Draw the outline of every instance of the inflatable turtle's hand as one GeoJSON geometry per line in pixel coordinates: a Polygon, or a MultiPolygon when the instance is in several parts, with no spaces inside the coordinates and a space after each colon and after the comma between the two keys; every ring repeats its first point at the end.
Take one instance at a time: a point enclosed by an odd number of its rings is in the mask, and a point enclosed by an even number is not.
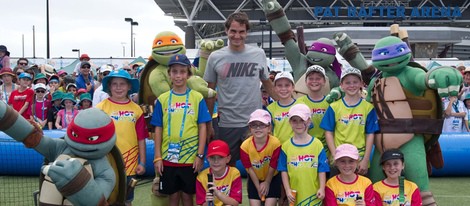
{"type": "Polygon", "coordinates": [[[201,51],[205,52],[210,54],[210,52],[217,50],[223,47],[224,45],[224,41],[221,39],[217,39],[216,41],[210,40],[202,40],[200,44],[200,53],[201,55],[201,51]]]}
{"type": "Polygon", "coordinates": [[[262,0],[263,10],[265,13],[267,15],[276,11],[283,8],[282,7],[276,0],[262,0]]]}
{"type": "Polygon", "coordinates": [[[194,90],[199,92],[206,98],[210,98],[215,97],[216,93],[216,91],[208,87],[208,85],[206,81],[200,77],[194,75],[190,77],[187,82],[188,87],[194,90]]]}
{"type": "Polygon", "coordinates": [[[197,75],[198,76],[203,77],[204,75],[207,64],[207,60],[209,56],[212,52],[217,50],[223,47],[225,42],[221,39],[219,39],[215,41],[211,40],[202,40],[200,44],[199,55],[199,64],[198,69],[193,68],[193,74],[197,75]]]}
{"type": "Polygon", "coordinates": [[[433,89],[437,89],[438,93],[441,97],[454,96],[458,95],[459,88],[462,83],[462,75],[455,69],[451,67],[446,66],[442,66],[437,68],[430,71],[426,74],[426,82],[429,88],[433,89]]]}
{"type": "Polygon", "coordinates": [[[331,89],[330,93],[325,97],[327,102],[330,103],[331,103],[340,99],[344,96],[344,91],[342,91],[340,87],[336,87],[332,89],[331,89]]]}
{"type": "Polygon", "coordinates": [[[65,160],[59,160],[55,161],[52,165],[44,166],[42,169],[42,173],[50,177],[52,181],[56,186],[59,192],[70,201],[74,205],[99,205],[104,202],[106,202],[106,199],[102,191],[100,191],[100,187],[95,182],[92,175],[88,172],[78,160],[73,158],[65,160]]]}
{"type": "Polygon", "coordinates": [[[344,55],[347,50],[353,45],[354,45],[351,38],[345,33],[343,32],[338,32],[333,35],[333,39],[334,39],[340,49],[339,52],[342,55],[344,55]]]}

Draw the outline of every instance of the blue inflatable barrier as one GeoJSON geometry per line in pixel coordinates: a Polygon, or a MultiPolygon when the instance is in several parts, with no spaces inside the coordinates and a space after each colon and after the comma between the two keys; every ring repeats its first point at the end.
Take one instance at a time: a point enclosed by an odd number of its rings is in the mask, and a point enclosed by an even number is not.
{"type": "MultiPolygon", "coordinates": [[[[41,155],[34,150],[27,148],[21,143],[14,140],[1,131],[0,134],[0,175],[34,176],[39,175],[44,159],[41,155]]],[[[433,169],[432,176],[470,176],[470,162],[466,159],[470,151],[470,133],[446,133],[441,135],[439,140],[444,160],[444,167],[441,169],[433,169]]],[[[154,142],[151,140],[146,140],[147,147],[146,154],[147,161],[145,166],[146,170],[145,176],[154,176],[155,173],[153,164],[154,152],[154,142]]],[[[54,138],[60,138],[64,136],[66,130],[45,130],[43,135],[54,138]]],[[[242,176],[246,177],[247,173],[240,161],[237,161],[236,166],[242,176]]],[[[206,158],[204,161],[204,168],[210,166],[206,158]]]]}
{"type": "Polygon", "coordinates": [[[470,133],[445,133],[440,135],[439,141],[443,156],[444,162],[444,167],[441,169],[433,169],[432,176],[470,176],[470,162],[467,158],[470,153],[470,133]]]}

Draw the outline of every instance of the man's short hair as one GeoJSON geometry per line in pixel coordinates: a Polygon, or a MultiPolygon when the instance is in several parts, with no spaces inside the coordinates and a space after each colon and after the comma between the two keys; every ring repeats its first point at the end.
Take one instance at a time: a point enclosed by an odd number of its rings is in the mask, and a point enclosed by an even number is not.
{"type": "Polygon", "coordinates": [[[18,59],[17,62],[17,66],[19,63],[19,62],[23,60],[24,62],[25,60],[28,65],[29,63],[29,62],[27,58],[24,58],[22,57],[18,59]]]}
{"type": "Polygon", "coordinates": [[[228,18],[226,19],[225,24],[225,28],[228,29],[229,29],[232,22],[235,21],[246,26],[246,30],[249,30],[250,28],[249,20],[248,15],[244,12],[236,12],[231,14],[230,14],[228,18]]]}

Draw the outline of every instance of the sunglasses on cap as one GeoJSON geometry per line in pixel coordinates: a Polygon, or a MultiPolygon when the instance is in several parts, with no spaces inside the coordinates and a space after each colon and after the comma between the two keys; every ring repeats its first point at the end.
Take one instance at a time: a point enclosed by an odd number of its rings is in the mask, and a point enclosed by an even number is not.
{"type": "Polygon", "coordinates": [[[21,72],[18,72],[16,73],[18,77],[20,75],[23,73],[21,72]]]}
{"type": "Polygon", "coordinates": [[[36,93],[45,93],[47,91],[43,90],[36,90],[36,93]]]}

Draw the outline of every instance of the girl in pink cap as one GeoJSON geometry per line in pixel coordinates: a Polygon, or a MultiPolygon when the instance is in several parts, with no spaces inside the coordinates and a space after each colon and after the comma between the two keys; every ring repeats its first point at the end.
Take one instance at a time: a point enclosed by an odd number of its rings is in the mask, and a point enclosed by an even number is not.
{"type": "Polygon", "coordinates": [[[357,148],[351,144],[341,144],[336,148],[334,157],[335,161],[335,165],[339,171],[339,174],[329,179],[326,184],[325,197],[324,204],[330,206],[335,206],[339,205],[344,206],[374,206],[376,204],[372,182],[367,178],[357,174],[357,171],[359,163],[359,153],[357,148]]]}
{"type": "Polygon", "coordinates": [[[247,183],[248,195],[250,205],[261,205],[261,202],[265,201],[265,206],[275,206],[280,195],[282,189],[278,186],[281,184],[281,178],[277,171],[277,164],[281,147],[280,141],[275,137],[269,134],[271,130],[271,116],[267,111],[260,109],[256,109],[250,116],[248,124],[252,136],[248,137],[241,145],[240,150],[240,158],[243,165],[246,169],[249,176],[247,183]]]}

